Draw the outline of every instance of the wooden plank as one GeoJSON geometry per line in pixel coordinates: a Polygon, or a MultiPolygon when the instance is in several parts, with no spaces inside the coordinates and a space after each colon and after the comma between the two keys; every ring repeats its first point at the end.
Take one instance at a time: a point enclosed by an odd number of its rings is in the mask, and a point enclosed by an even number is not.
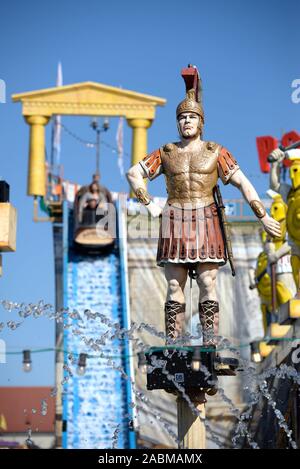
{"type": "Polygon", "coordinates": [[[200,413],[201,418],[193,412],[185,399],[179,396],[177,400],[178,424],[178,431],[179,449],[205,449],[206,447],[205,411],[205,398],[203,392],[203,399],[199,398],[199,402],[192,402],[200,413]]]}

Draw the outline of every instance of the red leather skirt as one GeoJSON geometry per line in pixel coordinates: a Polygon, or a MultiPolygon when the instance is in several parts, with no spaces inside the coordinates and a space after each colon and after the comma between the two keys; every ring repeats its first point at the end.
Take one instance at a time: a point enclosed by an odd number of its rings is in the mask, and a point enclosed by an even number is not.
{"type": "Polygon", "coordinates": [[[172,205],[166,205],[160,217],[160,224],[157,254],[157,265],[162,266],[167,262],[175,263],[216,262],[221,265],[225,264],[227,259],[224,245],[224,241],[216,205],[215,203],[208,206],[200,208],[191,208],[187,209],[172,205]]]}

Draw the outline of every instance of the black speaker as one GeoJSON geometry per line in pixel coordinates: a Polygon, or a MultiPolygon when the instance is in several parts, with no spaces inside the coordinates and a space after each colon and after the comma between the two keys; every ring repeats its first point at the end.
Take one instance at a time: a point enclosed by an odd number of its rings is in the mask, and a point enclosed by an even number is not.
{"type": "Polygon", "coordinates": [[[1,180],[3,181],[0,181],[0,203],[7,202],[9,202],[9,184],[5,181],[1,180]]]}
{"type": "Polygon", "coordinates": [[[175,347],[168,346],[164,347],[151,347],[145,354],[148,367],[147,370],[147,390],[163,389],[168,392],[177,391],[179,385],[183,386],[186,390],[203,390],[211,388],[209,381],[216,381],[216,372],[214,366],[215,352],[202,351],[200,346],[175,347]],[[198,367],[193,368],[193,361],[198,362],[198,367]],[[204,366],[205,372],[200,367],[200,362],[204,366]]]}

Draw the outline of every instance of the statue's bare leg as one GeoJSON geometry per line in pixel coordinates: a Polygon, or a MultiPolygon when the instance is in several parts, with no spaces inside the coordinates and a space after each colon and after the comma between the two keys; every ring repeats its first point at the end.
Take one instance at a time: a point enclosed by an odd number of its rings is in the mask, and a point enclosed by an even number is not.
{"type": "Polygon", "coordinates": [[[174,340],[182,335],[185,319],[185,303],[184,290],[187,279],[188,269],[186,265],[167,263],[165,266],[165,277],[168,285],[167,296],[165,306],[165,323],[167,339],[174,340]]]}
{"type": "Polygon", "coordinates": [[[214,263],[198,263],[196,267],[196,271],[198,275],[197,282],[199,289],[199,317],[202,328],[203,340],[203,345],[208,347],[216,345],[216,336],[218,335],[219,317],[219,304],[217,300],[216,289],[216,281],[218,269],[218,265],[214,263]]]}

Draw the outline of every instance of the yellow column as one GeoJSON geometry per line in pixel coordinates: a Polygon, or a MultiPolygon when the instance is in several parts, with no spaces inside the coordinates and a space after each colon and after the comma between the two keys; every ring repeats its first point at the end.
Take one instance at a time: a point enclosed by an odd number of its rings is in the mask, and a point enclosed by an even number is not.
{"type": "Polygon", "coordinates": [[[30,139],[29,152],[28,175],[28,186],[27,191],[28,195],[40,196],[44,196],[46,193],[45,164],[45,126],[48,122],[50,118],[45,116],[25,116],[25,120],[30,126],[30,139]]]}
{"type": "Polygon", "coordinates": [[[140,119],[128,119],[129,126],[133,128],[132,147],[132,165],[137,164],[140,160],[146,156],[147,152],[147,129],[152,125],[152,120],[148,119],[140,119]]]}
{"type": "MultiPolygon", "coordinates": [[[[129,125],[133,129],[132,142],[132,158],[131,162],[132,166],[136,164],[147,155],[147,130],[152,124],[152,119],[143,119],[137,118],[135,119],[128,119],[127,121],[129,125]]],[[[132,190],[129,197],[136,197],[132,190]]]]}

